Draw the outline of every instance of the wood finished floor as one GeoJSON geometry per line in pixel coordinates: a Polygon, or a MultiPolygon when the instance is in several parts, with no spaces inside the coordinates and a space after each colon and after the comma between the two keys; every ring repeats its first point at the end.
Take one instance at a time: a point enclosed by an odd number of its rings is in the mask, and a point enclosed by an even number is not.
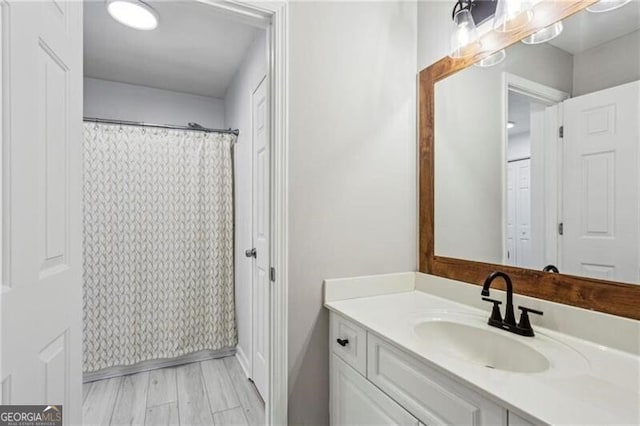
{"type": "Polygon", "coordinates": [[[187,364],[181,366],[161,369],[83,384],[83,425],[146,425],[157,426],[168,425],[185,426],[208,425],[220,426],[235,425],[264,425],[264,405],[253,384],[247,379],[235,357],[228,357],[187,364]]]}

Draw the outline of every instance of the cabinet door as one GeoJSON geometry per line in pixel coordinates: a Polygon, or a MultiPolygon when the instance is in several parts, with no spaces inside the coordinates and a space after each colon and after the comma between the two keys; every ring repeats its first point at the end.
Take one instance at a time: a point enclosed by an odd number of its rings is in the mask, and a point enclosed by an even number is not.
{"type": "Polygon", "coordinates": [[[331,354],[331,404],[330,408],[331,424],[335,426],[342,425],[348,426],[367,425],[411,425],[418,426],[419,422],[405,410],[382,392],[351,367],[334,354],[331,354]]]}
{"type": "Polygon", "coordinates": [[[507,413],[505,409],[454,381],[416,358],[369,333],[367,338],[368,346],[368,356],[367,377],[369,381],[408,410],[421,421],[430,426],[441,425],[472,426],[507,426],[507,413]]]}

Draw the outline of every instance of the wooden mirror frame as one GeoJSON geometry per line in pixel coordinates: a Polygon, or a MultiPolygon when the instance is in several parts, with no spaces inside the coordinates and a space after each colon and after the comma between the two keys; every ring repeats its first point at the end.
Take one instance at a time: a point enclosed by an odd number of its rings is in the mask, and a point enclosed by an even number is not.
{"type": "Polygon", "coordinates": [[[472,284],[481,285],[488,274],[496,270],[504,271],[512,277],[516,293],[533,297],[640,320],[640,285],[629,284],[561,274],[549,273],[516,267],[472,261],[435,255],[434,242],[434,192],[434,105],[435,83],[471,65],[481,57],[509,46],[529,35],[559,20],[564,19],[586,8],[598,0],[545,0],[535,6],[535,18],[526,28],[508,33],[499,33],[492,31],[482,36],[482,50],[470,58],[460,59],[444,58],[419,72],[419,271],[472,284]]]}

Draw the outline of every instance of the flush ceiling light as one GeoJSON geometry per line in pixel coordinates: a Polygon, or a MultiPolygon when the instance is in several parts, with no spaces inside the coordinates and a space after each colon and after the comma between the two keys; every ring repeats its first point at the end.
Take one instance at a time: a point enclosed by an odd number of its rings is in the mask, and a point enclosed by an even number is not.
{"type": "Polygon", "coordinates": [[[498,0],[494,17],[494,30],[501,32],[510,32],[518,29],[528,24],[533,19],[534,13],[530,2],[525,0],[498,0]]]}
{"type": "Polygon", "coordinates": [[[600,0],[600,1],[586,8],[588,11],[594,13],[599,13],[611,11],[619,8],[625,5],[632,0],[600,0]]]}
{"type": "Polygon", "coordinates": [[[497,65],[502,62],[503,62],[506,57],[506,53],[504,49],[496,52],[492,54],[485,57],[479,61],[474,64],[475,66],[480,67],[489,67],[497,65]]]}
{"type": "Polygon", "coordinates": [[[562,33],[563,29],[563,25],[562,21],[559,21],[547,27],[546,27],[527,37],[522,40],[523,43],[531,45],[534,44],[539,44],[547,42],[557,37],[562,33]]]}
{"type": "Polygon", "coordinates": [[[512,121],[508,121],[507,125],[507,129],[511,129],[515,127],[515,122],[512,121]]]}
{"type": "Polygon", "coordinates": [[[152,8],[142,1],[136,0],[111,0],[107,2],[107,8],[109,13],[115,20],[124,25],[139,30],[152,30],[156,28],[158,24],[158,15],[152,8]]]}
{"type": "Polygon", "coordinates": [[[450,52],[449,56],[456,59],[471,56],[476,53],[480,46],[476,26],[470,9],[471,3],[464,4],[459,0],[454,7],[452,16],[453,20],[453,24],[450,42],[450,52]]]}

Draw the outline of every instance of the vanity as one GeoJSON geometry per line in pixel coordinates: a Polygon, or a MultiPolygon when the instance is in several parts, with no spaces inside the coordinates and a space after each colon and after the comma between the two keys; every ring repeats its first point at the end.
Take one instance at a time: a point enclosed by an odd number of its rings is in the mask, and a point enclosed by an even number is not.
{"type": "Polygon", "coordinates": [[[452,54],[419,72],[419,239],[417,272],[325,281],[325,306],[330,312],[330,416],[332,425],[516,425],[565,424],[640,425],[640,155],[640,2],[589,0],[519,2],[499,0],[497,12],[513,6],[512,12],[492,15],[496,2],[457,2],[453,13],[452,54]]]}
{"type": "Polygon", "coordinates": [[[584,321],[601,330],[612,326],[634,340],[628,349],[639,343],[640,327],[638,322],[527,298],[516,295],[516,302],[545,310],[550,327],[565,321],[563,333],[534,324],[535,337],[521,336],[487,325],[491,309],[481,301],[479,288],[422,273],[404,273],[387,275],[325,281],[325,307],[330,310],[330,416],[332,425],[478,425],[603,424],[640,424],[640,395],[637,388],[640,375],[640,359],[638,355],[566,334],[573,331],[585,333],[584,321]]]}

